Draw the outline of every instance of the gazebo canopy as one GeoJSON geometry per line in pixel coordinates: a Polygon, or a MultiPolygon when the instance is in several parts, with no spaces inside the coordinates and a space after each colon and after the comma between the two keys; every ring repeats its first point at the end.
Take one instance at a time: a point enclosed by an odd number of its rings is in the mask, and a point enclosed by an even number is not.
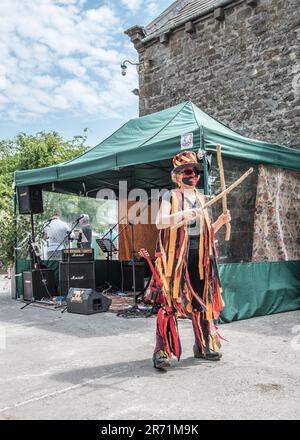
{"type": "MultiPolygon", "coordinates": [[[[219,142],[222,146],[222,154],[226,157],[300,171],[300,151],[274,144],[247,138],[236,133],[201,110],[191,102],[187,101],[168,109],[146,116],[131,120],[105,140],[79,157],[61,164],[40,169],[15,172],[15,186],[40,185],[43,189],[59,192],[65,192],[95,197],[99,189],[108,188],[118,191],[119,181],[127,180],[127,189],[142,188],[149,190],[153,188],[169,188],[170,180],[171,158],[182,148],[197,150],[201,148],[214,153],[219,142]],[[187,146],[183,143],[188,139],[187,146]]],[[[293,310],[300,308],[299,285],[299,261],[263,261],[257,262],[219,264],[220,276],[224,290],[225,309],[222,313],[222,319],[228,322],[253,316],[293,310]]],[[[18,261],[16,257],[16,273],[19,274],[28,267],[28,261],[18,261]]],[[[21,278],[17,278],[17,289],[22,289],[21,278]]],[[[99,274],[105,271],[100,269],[95,272],[99,274]]]]}
{"type": "Polygon", "coordinates": [[[78,194],[84,193],[89,196],[94,197],[100,188],[117,188],[119,180],[127,180],[129,189],[135,187],[143,188],[162,187],[169,184],[170,159],[179,151],[182,144],[182,136],[192,133],[192,145],[189,149],[197,150],[201,147],[209,152],[215,152],[217,143],[222,144],[222,155],[229,157],[254,162],[262,163],[293,170],[300,170],[300,151],[279,145],[252,139],[242,136],[227,127],[204,112],[190,101],[186,101],[171,108],[142,117],[130,120],[109,137],[77,158],[65,162],[58,165],[33,170],[17,171],[15,175],[15,182],[17,186],[40,185],[45,189],[51,189],[58,192],[66,192],[78,194]]]}

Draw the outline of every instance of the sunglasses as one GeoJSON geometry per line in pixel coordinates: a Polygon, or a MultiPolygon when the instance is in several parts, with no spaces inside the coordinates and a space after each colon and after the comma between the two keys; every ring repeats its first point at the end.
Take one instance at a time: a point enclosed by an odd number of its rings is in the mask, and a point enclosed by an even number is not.
{"type": "Polygon", "coordinates": [[[183,174],[186,176],[190,176],[194,174],[196,176],[200,176],[201,172],[198,168],[195,168],[191,169],[186,169],[182,171],[182,175],[183,174]]]}

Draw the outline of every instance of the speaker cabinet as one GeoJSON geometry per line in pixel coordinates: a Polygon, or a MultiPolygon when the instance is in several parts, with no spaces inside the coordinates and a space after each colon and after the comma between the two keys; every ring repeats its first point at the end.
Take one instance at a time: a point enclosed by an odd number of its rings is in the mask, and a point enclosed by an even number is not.
{"type": "MultiPolygon", "coordinates": [[[[123,263],[123,289],[126,291],[133,291],[133,271],[132,264],[133,263],[129,262],[127,263],[123,263]]],[[[135,278],[136,290],[138,291],[142,291],[144,287],[144,263],[142,262],[135,262],[135,278]]]]}
{"type": "MultiPolygon", "coordinates": [[[[93,261],[85,262],[82,261],[78,262],[70,262],[69,267],[69,288],[95,289],[95,264],[93,261]]],[[[67,296],[68,292],[68,262],[60,262],[59,269],[60,291],[61,296],[67,296]]]]}
{"type": "Polygon", "coordinates": [[[33,298],[37,300],[41,300],[42,298],[49,299],[56,295],[56,291],[54,277],[54,271],[51,269],[35,269],[31,271],[23,271],[23,300],[32,300],[33,298]]]}
{"type": "Polygon", "coordinates": [[[19,211],[20,214],[41,213],[43,212],[43,206],[42,191],[40,186],[23,186],[17,188],[18,199],[19,211]]]}
{"type": "Polygon", "coordinates": [[[68,312],[88,315],[103,312],[107,312],[112,302],[112,300],[106,296],[99,292],[97,292],[92,289],[70,288],[66,301],[67,303],[67,308],[68,312]]]}

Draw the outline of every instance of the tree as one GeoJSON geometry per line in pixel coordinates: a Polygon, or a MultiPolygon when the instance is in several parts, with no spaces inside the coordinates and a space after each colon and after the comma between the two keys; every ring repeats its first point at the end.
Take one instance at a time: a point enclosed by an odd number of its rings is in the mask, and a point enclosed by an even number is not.
{"type": "MultiPolygon", "coordinates": [[[[35,135],[28,135],[21,133],[11,140],[4,140],[0,141],[0,227],[1,234],[0,239],[0,266],[7,266],[11,263],[13,256],[13,249],[14,237],[17,232],[20,239],[24,238],[24,231],[29,230],[29,220],[28,216],[20,216],[17,227],[19,231],[15,231],[13,209],[13,178],[15,170],[20,170],[33,169],[57,164],[73,158],[83,153],[87,150],[86,141],[86,128],[83,135],[74,137],[69,141],[65,140],[56,132],[40,132],[35,135]]],[[[46,203],[46,212],[51,209],[51,202],[46,203]]],[[[40,222],[43,216],[36,216],[36,222],[40,222]]]]}

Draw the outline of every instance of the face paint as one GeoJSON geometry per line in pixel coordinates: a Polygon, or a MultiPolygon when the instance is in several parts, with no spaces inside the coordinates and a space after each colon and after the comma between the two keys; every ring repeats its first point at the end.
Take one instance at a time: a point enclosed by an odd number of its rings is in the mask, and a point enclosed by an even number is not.
{"type": "Polygon", "coordinates": [[[197,182],[198,182],[199,178],[195,176],[191,176],[189,177],[184,177],[183,176],[182,181],[185,185],[192,186],[196,186],[197,182]]]}
{"type": "Polygon", "coordinates": [[[185,168],[181,173],[181,180],[184,185],[194,187],[196,186],[200,177],[200,172],[196,169],[194,167],[192,168],[185,168]]]}

